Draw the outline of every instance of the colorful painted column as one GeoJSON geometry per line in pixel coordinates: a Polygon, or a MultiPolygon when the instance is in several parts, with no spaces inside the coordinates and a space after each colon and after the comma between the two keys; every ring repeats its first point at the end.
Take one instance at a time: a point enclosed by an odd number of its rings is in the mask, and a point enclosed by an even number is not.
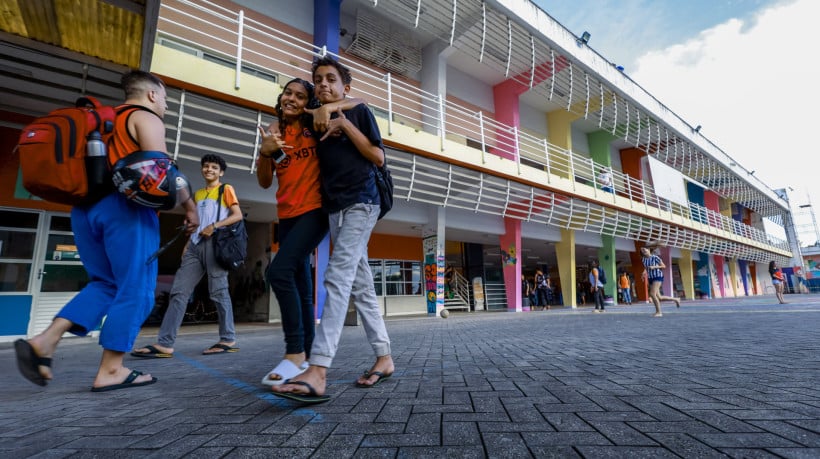
{"type": "Polygon", "coordinates": [[[512,218],[504,218],[505,232],[499,239],[501,245],[500,249],[502,265],[508,309],[508,311],[522,312],[521,277],[521,263],[520,259],[521,237],[521,220],[512,218]]]}
{"type": "Polygon", "coordinates": [[[422,241],[424,266],[423,267],[426,303],[428,316],[440,317],[440,313],[444,306],[444,272],[446,268],[445,249],[445,207],[438,207],[435,217],[435,222],[422,228],[422,241]]]}
{"type": "MultiPolygon", "coordinates": [[[[721,298],[726,297],[724,269],[725,262],[723,256],[710,254],[711,261],[710,264],[710,272],[713,290],[712,295],[713,298],[721,298]]],[[[704,190],[704,206],[711,212],[706,219],[706,224],[715,227],[719,227],[719,219],[721,215],[720,208],[720,196],[712,190],[704,190]]]]}
{"type": "Polygon", "coordinates": [[[694,298],[701,296],[707,299],[712,297],[712,285],[711,281],[709,257],[707,253],[699,252],[699,258],[696,264],[697,268],[697,276],[700,289],[700,296],[696,291],[694,298]]]}
{"type": "Polygon", "coordinates": [[[721,279],[723,270],[723,257],[709,254],[709,270],[712,293],[712,298],[723,298],[724,296],[721,279]]]}
{"type": "MultiPolygon", "coordinates": [[[[530,85],[521,83],[531,81],[536,85],[553,76],[553,72],[558,73],[567,67],[569,62],[564,57],[559,57],[554,61],[546,62],[536,66],[534,73],[528,71],[511,77],[504,81],[493,86],[494,115],[497,122],[507,126],[520,127],[520,96],[531,90],[530,85]]],[[[513,145],[507,132],[495,132],[501,141],[499,147],[492,152],[508,159],[514,159],[515,153],[509,145],[513,145]]]]}

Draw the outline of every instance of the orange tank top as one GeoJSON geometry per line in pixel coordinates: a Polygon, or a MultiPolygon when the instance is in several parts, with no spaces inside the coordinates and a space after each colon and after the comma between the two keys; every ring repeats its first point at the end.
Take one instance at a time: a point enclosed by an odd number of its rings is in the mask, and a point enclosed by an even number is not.
{"type": "Polygon", "coordinates": [[[117,161],[136,151],[141,151],[139,143],[133,137],[129,131],[127,126],[130,115],[139,110],[144,110],[152,113],[154,112],[142,106],[130,105],[121,105],[115,108],[117,114],[112,136],[109,143],[108,154],[109,164],[113,165],[117,161]]]}

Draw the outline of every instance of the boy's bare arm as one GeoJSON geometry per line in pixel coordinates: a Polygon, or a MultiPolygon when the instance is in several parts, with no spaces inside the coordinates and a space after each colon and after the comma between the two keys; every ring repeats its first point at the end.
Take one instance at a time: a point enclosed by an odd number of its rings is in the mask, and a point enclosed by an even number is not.
{"type": "Polygon", "coordinates": [[[315,109],[305,109],[305,111],[313,116],[313,121],[315,132],[326,132],[329,128],[331,114],[339,109],[344,110],[348,110],[366,102],[362,99],[356,98],[345,98],[341,100],[325,104],[315,109]]]}
{"type": "Polygon", "coordinates": [[[320,140],[324,140],[334,132],[340,129],[350,139],[362,155],[377,166],[381,167],[384,163],[384,152],[379,146],[373,145],[367,137],[351,122],[344,116],[341,108],[337,109],[338,117],[330,121],[328,130],[320,140]]]}

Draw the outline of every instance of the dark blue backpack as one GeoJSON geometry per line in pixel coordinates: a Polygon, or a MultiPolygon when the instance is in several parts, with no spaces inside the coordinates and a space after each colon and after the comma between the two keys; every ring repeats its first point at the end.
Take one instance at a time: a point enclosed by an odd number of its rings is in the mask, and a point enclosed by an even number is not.
{"type": "Polygon", "coordinates": [[[598,266],[598,279],[601,284],[605,285],[607,282],[607,280],[605,272],[602,266],[598,266]]]}

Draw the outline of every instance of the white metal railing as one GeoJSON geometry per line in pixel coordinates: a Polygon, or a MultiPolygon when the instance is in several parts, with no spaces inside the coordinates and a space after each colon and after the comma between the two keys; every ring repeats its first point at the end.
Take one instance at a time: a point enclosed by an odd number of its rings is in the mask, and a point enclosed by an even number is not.
{"type": "MultiPolygon", "coordinates": [[[[378,116],[382,113],[387,120],[389,134],[394,123],[400,123],[439,136],[441,153],[445,153],[446,140],[462,143],[476,142],[483,155],[494,154],[515,161],[520,171],[522,165],[547,171],[547,187],[555,177],[569,179],[574,193],[577,185],[589,185],[596,189],[597,170],[607,169],[613,177],[615,193],[596,191],[596,198],[603,203],[614,202],[617,195],[628,198],[636,211],[658,209],[669,213],[673,219],[695,221],[756,242],[789,251],[788,243],[695,203],[683,206],[658,196],[650,184],[596,163],[587,157],[551,144],[546,141],[496,121],[480,111],[461,106],[443,96],[425,92],[415,84],[360,64],[343,56],[335,56],[354,72],[355,83],[351,94],[366,99],[378,116]]],[[[244,15],[242,11],[233,11],[208,1],[168,0],[161,3],[157,35],[173,38],[207,52],[235,62],[238,70],[234,86],[239,87],[241,82],[238,76],[243,66],[264,69],[288,78],[298,76],[310,80],[309,67],[314,57],[330,53],[284,31],[244,15]]],[[[248,167],[252,171],[257,145],[253,146],[248,167]]],[[[507,207],[505,203],[496,203],[501,215],[507,207]]],[[[434,202],[419,196],[414,196],[415,201],[434,202]]],[[[449,182],[444,190],[448,193],[454,182],[449,182]]],[[[471,206],[478,206],[474,197],[470,197],[471,206]]],[[[413,175],[422,183],[423,178],[413,175]]]]}
{"type": "Polygon", "coordinates": [[[412,201],[496,216],[501,215],[536,223],[640,241],[657,241],[662,244],[696,252],[705,252],[732,258],[761,262],[776,260],[782,264],[788,260],[780,254],[772,253],[771,244],[757,244],[737,238],[727,238],[716,228],[706,225],[697,230],[610,207],[590,201],[548,191],[494,175],[423,156],[400,151],[392,151],[390,158],[395,188],[394,200],[412,201]]]}

